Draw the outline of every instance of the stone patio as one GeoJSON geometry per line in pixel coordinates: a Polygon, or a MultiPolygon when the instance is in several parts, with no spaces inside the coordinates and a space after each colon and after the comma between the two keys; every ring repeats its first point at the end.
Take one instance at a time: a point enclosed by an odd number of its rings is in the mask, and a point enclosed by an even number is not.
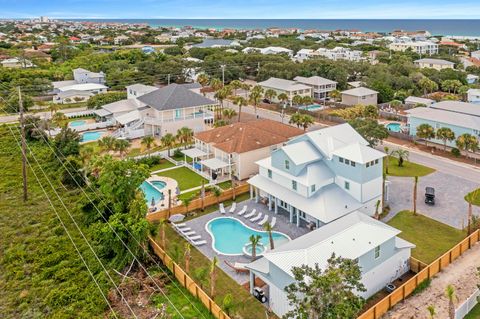
{"type": "Polygon", "coordinates": [[[294,224],[289,223],[289,217],[288,212],[279,208],[277,216],[273,211],[269,211],[266,205],[249,200],[243,202],[237,203],[237,207],[235,213],[229,213],[230,206],[225,208],[226,212],[224,216],[218,211],[205,215],[199,217],[185,222],[188,227],[202,236],[202,239],[206,240],[207,244],[197,247],[195,247],[211,260],[215,255],[219,260],[219,267],[241,285],[249,281],[249,275],[244,273],[238,273],[227,265],[225,264],[225,260],[231,263],[238,262],[247,263],[252,260],[244,256],[226,256],[215,252],[212,247],[212,237],[206,230],[205,225],[211,220],[223,216],[235,217],[250,227],[257,230],[263,231],[263,228],[256,223],[252,223],[247,219],[241,216],[236,215],[246,204],[248,208],[247,213],[255,208],[257,212],[261,212],[269,216],[269,221],[274,216],[278,217],[274,230],[285,234],[294,239],[310,231],[304,227],[298,227],[294,224]]]}

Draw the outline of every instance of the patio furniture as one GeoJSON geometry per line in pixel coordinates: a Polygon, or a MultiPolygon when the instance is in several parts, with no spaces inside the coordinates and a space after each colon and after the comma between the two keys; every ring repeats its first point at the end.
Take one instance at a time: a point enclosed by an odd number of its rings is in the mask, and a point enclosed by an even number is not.
{"type": "Polygon", "coordinates": [[[263,216],[265,217],[257,224],[261,226],[266,223],[269,217],[268,215],[263,216]]]}
{"type": "Polygon", "coordinates": [[[226,211],[225,210],[223,203],[220,203],[219,205],[219,209],[221,214],[225,214],[226,211]]]}
{"type": "Polygon", "coordinates": [[[182,233],[187,237],[197,234],[196,233],[195,231],[190,231],[182,233]]]}
{"type": "Polygon", "coordinates": [[[178,230],[182,232],[190,231],[192,229],[189,227],[177,227],[178,230]]]}
{"type": "Polygon", "coordinates": [[[247,273],[250,271],[244,266],[247,264],[243,263],[240,263],[236,262],[233,264],[232,264],[226,260],[224,260],[225,264],[229,267],[233,269],[238,273],[247,273]]]}
{"type": "Polygon", "coordinates": [[[248,219],[249,218],[253,216],[254,214],[255,216],[256,210],[257,209],[253,209],[250,213],[246,214],[244,217],[248,219]]]}
{"type": "Polygon", "coordinates": [[[174,223],[173,226],[178,227],[184,227],[187,225],[184,223],[177,223],[179,224],[174,223]]]}
{"type": "Polygon", "coordinates": [[[242,210],[240,210],[237,214],[238,216],[242,216],[247,210],[247,205],[246,205],[244,206],[243,206],[242,210]]]}
{"type": "Polygon", "coordinates": [[[200,246],[205,244],[208,242],[205,240],[202,240],[198,241],[192,241],[192,243],[196,246],[200,246]]]}
{"type": "Polygon", "coordinates": [[[236,209],[236,202],[233,202],[233,203],[229,211],[230,213],[234,213],[234,212],[236,209]]]}
{"type": "Polygon", "coordinates": [[[193,241],[198,240],[202,238],[200,235],[196,235],[194,236],[189,236],[188,239],[193,241]]]}
{"type": "Polygon", "coordinates": [[[251,222],[256,222],[261,219],[261,218],[263,214],[260,212],[258,215],[250,219],[251,222]]]}
{"type": "Polygon", "coordinates": [[[270,222],[272,229],[276,224],[277,218],[276,217],[272,217],[272,219],[271,224],[270,222]]]}

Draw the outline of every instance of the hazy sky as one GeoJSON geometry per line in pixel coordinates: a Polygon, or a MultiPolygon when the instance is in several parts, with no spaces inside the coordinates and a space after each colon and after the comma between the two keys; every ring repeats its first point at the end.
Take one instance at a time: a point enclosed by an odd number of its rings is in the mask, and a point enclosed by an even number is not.
{"type": "Polygon", "coordinates": [[[253,0],[129,0],[0,0],[0,18],[29,18],[43,15],[55,18],[221,18],[256,18],[260,19],[287,18],[292,19],[296,18],[351,19],[374,19],[389,18],[410,19],[420,18],[433,19],[437,18],[458,19],[464,18],[476,19],[480,18],[480,0],[385,0],[253,0]]]}

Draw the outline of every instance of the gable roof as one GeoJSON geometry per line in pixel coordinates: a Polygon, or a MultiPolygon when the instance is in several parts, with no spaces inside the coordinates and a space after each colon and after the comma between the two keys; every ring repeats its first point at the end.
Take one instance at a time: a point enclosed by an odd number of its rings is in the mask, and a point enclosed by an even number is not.
{"type": "Polygon", "coordinates": [[[300,165],[314,161],[322,159],[323,157],[315,147],[308,141],[302,141],[286,145],[281,148],[286,154],[294,163],[296,165],[300,165]]]}
{"type": "Polygon", "coordinates": [[[351,95],[352,96],[364,96],[369,95],[376,94],[379,92],[363,87],[356,87],[358,88],[349,89],[351,90],[342,91],[341,94],[351,95]]]}
{"type": "Polygon", "coordinates": [[[462,114],[480,117],[480,107],[477,105],[472,103],[468,103],[459,101],[444,101],[433,104],[429,107],[433,109],[438,109],[462,114]]]}
{"type": "Polygon", "coordinates": [[[368,162],[378,159],[382,158],[387,155],[373,148],[363,145],[359,143],[354,143],[333,151],[332,154],[337,156],[342,157],[361,164],[365,164],[368,162]]]}
{"type": "Polygon", "coordinates": [[[296,81],[305,84],[310,85],[314,85],[318,86],[323,85],[332,85],[337,83],[337,82],[318,76],[305,77],[299,76],[297,76],[293,79],[296,81]]]}
{"type": "Polygon", "coordinates": [[[267,80],[262,82],[259,82],[258,85],[265,87],[281,90],[286,91],[290,91],[301,90],[310,89],[312,88],[308,86],[297,82],[284,79],[276,78],[272,77],[267,80]]]}
{"type": "Polygon", "coordinates": [[[423,59],[415,60],[414,63],[424,63],[429,64],[446,65],[452,65],[452,67],[455,63],[445,60],[439,59],[425,58],[423,59]]]}
{"type": "Polygon", "coordinates": [[[253,121],[236,123],[194,134],[196,138],[206,143],[211,143],[216,148],[228,153],[242,153],[285,142],[290,138],[296,136],[303,134],[303,131],[297,128],[271,120],[266,119],[253,121]]]}
{"type": "Polygon", "coordinates": [[[211,105],[216,104],[216,102],[192,91],[186,86],[174,83],[136,98],[140,101],[151,107],[160,111],[164,110],[175,109],[199,106],[211,105]]]}

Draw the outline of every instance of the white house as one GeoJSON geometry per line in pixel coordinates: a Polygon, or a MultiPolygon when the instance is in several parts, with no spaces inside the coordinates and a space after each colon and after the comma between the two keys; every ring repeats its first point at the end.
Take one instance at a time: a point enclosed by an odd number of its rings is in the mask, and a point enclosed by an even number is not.
{"type": "Polygon", "coordinates": [[[436,101],[431,99],[413,96],[410,96],[405,99],[405,104],[407,105],[414,106],[423,105],[427,106],[432,105],[436,101]]]}
{"type": "Polygon", "coordinates": [[[14,58],[9,58],[11,59],[6,59],[1,61],[0,64],[5,68],[30,68],[35,66],[32,62],[26,59],[14,58]]]}
{"type": "Polygon", "coordinates": [[[448,68],[453,69],[455,64],[452,62],[445,60],[439,59],[435,59],[426,58],[422,59],[416,60],[414,62],[415,66],[419,67],[420,68],[432,68],[438,70],[446,69],[448,68]]]}
{"type": "Polygon", "coordinates": [[[480,89],[469,89],[467,92],[467,101],[470,103],[480,104],[480,89]]]}
{"type": "Polygon", "coordinates": [[[329,92],[336,90],[337,82],[319,76],[315,76],[307,77],[298,76],[293,79],[297,82],[308,86],[312,88],[312,94],[315,99],[324,99],[328,96],[329,92]]]}
{"type": "Polygon", "coordinates": [[[376,201],[382,200],[382,185],[383,181],[382,168],[382,160],[385,154],[368,146],[368,142],[362,137],[347,123],[310,132],[289,141],[282,147],[272,152],[271,156],[256,162],[259,166],[259,173],[247,181],[251,186],[251,194],[257,202],[262,198],[268,201],[269,209],[288,216],[290,222],[300,226],[306,223],[320,227],[356,210],[372,216],[375,212],[376,201]]]}
{"type": "Polygon", "coordinates": [[[293,51],[289,49],[281,47],[276,47],[270,46],[272,47],[261,48],[247,47],[242,50],[243,53],[248,53],[257,52],[263,54],[287,54],[291,59],[293,56],[293,51]]]}
{"type": "Polygon", "coordinates": [[[102,72],[92,72],[81,68],[73,69],[73,80],[58,81],[52,82],[54,95],[53,100],[54,103],[68,103],[84,101],[88,100],[92,96],[101,93],[107,92],[108,88],[105,84],[105,74],[102,72]]]}
{"type": "Polygon", "coordinates": [[[283,93],[287,95],[289,103],[291,104],[294,96],[298,95],[301,96],[312,96],[312,89],[310,86],[294,81],[272,77],[267,80],[257,83],[265,90],[271,89],[275,91],[277,95],[272,100],[275,102],[280,102],[277,96],[283,93]]]}
{"type": "Polygon", "coordinates": [[[106,82],[105,78],[105,74],[102,72],[92,72],[82,68],[78,68],[73,70],[73,73],[74,79],[78,84],[85,83],[94,83],[103,84],[106,82]]]}
{"type": "Polygon", "coordinates": [[[351,106],[356,105],[377,105],[377,98],[378,92],[364,87],[359,87],[341,92],[342,100],[342,104],[351,106]]]}
{"type": "Polygon", "coordinates": [[[412,249],[414,245],[398,237],[400,231],[386,224],[357,211],[355,211],[329,224],[295,239],[265,253],[262,257],[247,265],[246,268],[250,269],[250,282],[251,292],[253,294],[254,278],[259,277],[266,285],[262,288],[269,297],[269,306],[277,316],[281,317],[293,309],[288,300],[285,287],[296,281],[291,268],[306,265],[312,267],[317,265],[323,270],[328,264],[328,259],[334,254],[349,259],[358,261],[362,276],[361,280],[367,291],[358,294],[366,299],[373,295],[397,278],[409,271],[409,261],[412,249]]]}
{"type": "Polygon", "coordinates": [[[416,42],[410,41],[405,42],[394,42],[389,45],[389,49],[395,51],[399,51],[403,52],[409,50],[410,50],[418,54],[431,55],[438,54],[438,48],[439,48],[438,44],[428,41],[420,41],[416,42]]]}

